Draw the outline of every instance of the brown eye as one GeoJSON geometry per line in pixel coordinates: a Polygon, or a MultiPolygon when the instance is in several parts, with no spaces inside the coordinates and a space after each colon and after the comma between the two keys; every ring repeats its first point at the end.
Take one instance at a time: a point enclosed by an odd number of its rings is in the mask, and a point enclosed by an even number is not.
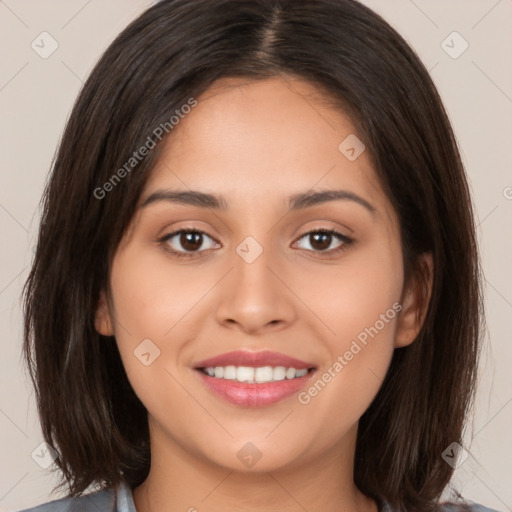
{"type": "Polygon", "coordinates": [[[182,229],[169,234],[158,240],[170,248],[168,250],[178,256],[187,256],[202,252],[207,249],[212,248],[211,246],[217,243],[208,235],[202,231],[182,229]],[[210,242],[210,247],[208,247],[208,239],[210,242]]]}
{"type": "Polygon", "coordinates": [[[302,248],[315,252],[326,253],[335,253],[345,248],[353,242],[353,240],[333,230],[317,230],[304,234],[298,241],[305,239],[306,243],[302,248]]]}
{"type": "Polygon", "coordinates": [[[309,235],[311,245],[314,249],[322,251],[328,249],[332,242],[332,238],[333,238],[332,234],[325,233],[319,232],[321,233],[313,233],[309,235]]]}
{"type": "Polygon", "coordinates": [[[185,250],[194,251],[200,248],[203,242],[202,234],[198,232],[182,232],[179,237],[179,243],[185,250]]]}

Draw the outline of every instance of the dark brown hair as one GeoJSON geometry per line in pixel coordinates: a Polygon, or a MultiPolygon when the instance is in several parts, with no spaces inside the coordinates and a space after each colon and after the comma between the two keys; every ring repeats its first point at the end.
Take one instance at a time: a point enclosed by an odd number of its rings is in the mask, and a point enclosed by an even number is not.
{"type": "Polygon", "coordinates": [[[24,292],[25,332],[23,352],[35,388],[44,439],[60,453],[56,461],[71,496],[80,495],[92,482],[110,488],[125,480],[132,488],[145,481],[150,464],[147,412],[129,384],[113,337],[103,337],[94,330],[94,314],[101,288],[108,290],[111,259],[132,217],[145,182],[162,149],[154,131],[191,99],[199,96],[219,78],[236,77],[259,80],[278,75],[293,76],[309,81],[351,116],[369,152],[382,186],[396,209],[400,221],[406,280],[426,275],[416,264],[421,253],[432,252],[435,272],[431,297],[423,328],[412,345],[396,350],[388,373],[374,401],[360,419],[354,473],[355,482],[361,491],[402,511],[433,511],[454,470],[440,456],[451,442],[461,442],[464,423],[473,401],[482,320],[481,275],[469,189],[451,126],[429,74],[409,46],[380,16],[353,0],[162,0],[133,21],[110,45],[93,70],[75,103],[54,160],[42,202],[42,215],[35,259],[24,292]],[[97,192],[151,137],[158,144],[100,198],[97,192]]]}

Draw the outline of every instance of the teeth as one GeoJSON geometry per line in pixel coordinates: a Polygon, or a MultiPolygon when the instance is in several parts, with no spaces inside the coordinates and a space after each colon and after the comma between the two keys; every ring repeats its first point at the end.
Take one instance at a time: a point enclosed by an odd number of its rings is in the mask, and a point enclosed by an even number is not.
{"type": "Polygon", "coordinates": [[[285,367],[279,366],[277,367],[275,367],[273,371],[273,380],[280,381],[285,379],[286,369],[285,367]]]}
{"type": "Polygon", "coordinates": [[[225,367],[208,367],[203,369],[203,372],[212,377],[230,380],[236,380],[240,382],[248,382],[265,383],[303,377],[308,373],[308,369],[302,369],[298,370],[292,367],[288,368],[281,366],[273,367],[269,366],[261,367],[227,366],[225,367]]]}
{"type": "Polygon", "coordinates": [[[253,379],[257,382],[268,382],[272,380],[273,378],[273,368],[269,366],[265,366],[267,367],[259,367],[255,369],[255,379],[253,379]]]}
{"type": "Polygon", "coordinates": [[[235,366],[228,366],[224,368],[224,379],[235,380],[237,379],[237,370],[235,366]]]}
{"type": "Polygon", "coordinates": [[[249,382],[254,380],[254,375],[255,371],[254,368],[250,367],[238,367],[236,371],[236,377],[239,382],[249,382]]]}
{"type": "Polygon", "coordinates": [[[287,370],[286,368],[285,377],[288,379],[290,379],[295,377],[298,370],[297,370],[293,368],[288,368],[287,370]]]}

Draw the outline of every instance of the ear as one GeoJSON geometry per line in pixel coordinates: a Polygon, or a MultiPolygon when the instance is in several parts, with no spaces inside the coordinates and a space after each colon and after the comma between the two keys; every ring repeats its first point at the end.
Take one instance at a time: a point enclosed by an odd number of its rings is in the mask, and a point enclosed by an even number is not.
{"type": "Polygon", "coordinates": [[[431,296],[433,281],[433,259],[431,253],[423,253],[419,258],[416,274],[412,275],[403,292],[401,302],[402,306],[402,310],[400,311],[395,339],[395,348],[401,348],[409,345],[415,340],[419,333],[424,322],[431,296]]]}
{"type": "Polygon", "coordinates": [[[114,335],[114,331],[113,326],[112,317],[106,296],[104,290],[101,290],[95,315],[95,328],[98,333],[105,336],[110,336],[114,335]]]}

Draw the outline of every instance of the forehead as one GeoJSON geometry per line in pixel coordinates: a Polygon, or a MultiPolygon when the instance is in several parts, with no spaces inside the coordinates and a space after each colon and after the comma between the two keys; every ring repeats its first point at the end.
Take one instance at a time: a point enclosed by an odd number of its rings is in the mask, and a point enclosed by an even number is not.
{"type": "Polygon", "coordinates": [[[150,191],[161,187],[199,190],[221,194],[227,198],[229,204],[255,202],[276,198],[282,202],[284,198],[312,189],[345,189],[361,195],[379,206],[380,212],[391,208],[381,188],[369,155],[365,150],[355,159],[347,158],[345,141],[349,141],[359,151],[363,146],[363,137],[358,134],[350,117],[340,109],[333,106],[333,99],[306,81],[286,76],[281,76],[257,81],[239,78],[228,78],[217,81],[197,99],[198,105],[184,116],[168,137],[158,163],[147,182],[145,190],[150,191]]]}

